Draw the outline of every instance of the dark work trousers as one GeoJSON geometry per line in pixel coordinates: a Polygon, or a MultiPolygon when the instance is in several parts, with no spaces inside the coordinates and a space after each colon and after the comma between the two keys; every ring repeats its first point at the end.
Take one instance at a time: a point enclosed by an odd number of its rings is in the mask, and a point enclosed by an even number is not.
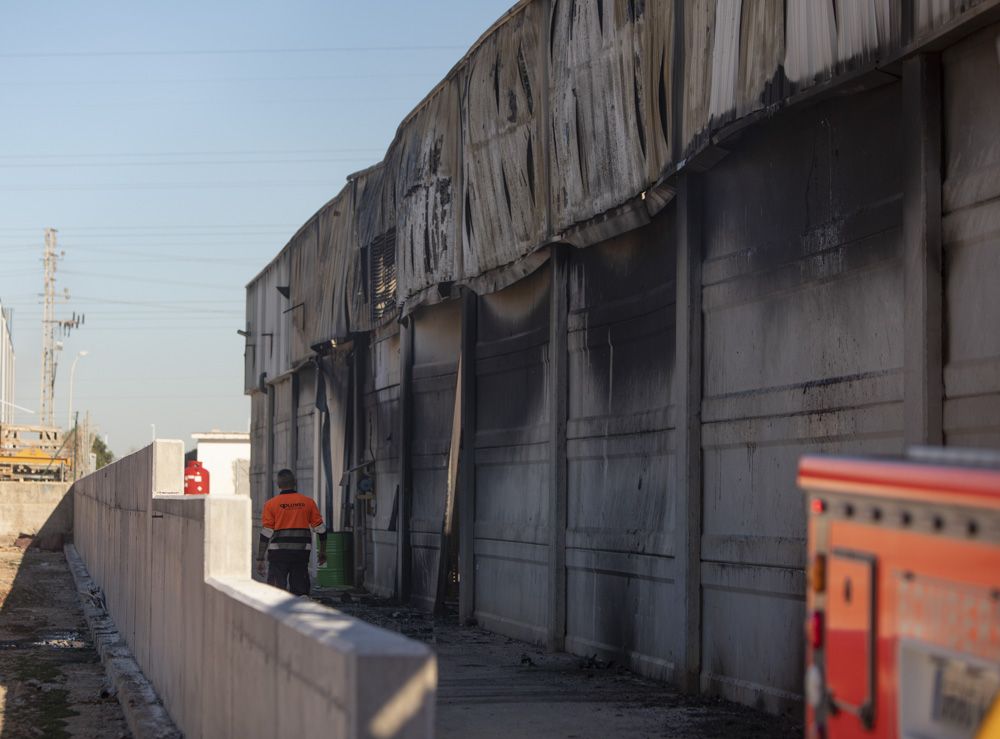
{"type": "Polygon", "coordinates": [[[268,584],[287,591],[295,595],[308,595],[310,591],[310,580],[308,570],[309,560],[307,558],[288,561],[274,560],[269,560],[267,579],[268,584]]]}

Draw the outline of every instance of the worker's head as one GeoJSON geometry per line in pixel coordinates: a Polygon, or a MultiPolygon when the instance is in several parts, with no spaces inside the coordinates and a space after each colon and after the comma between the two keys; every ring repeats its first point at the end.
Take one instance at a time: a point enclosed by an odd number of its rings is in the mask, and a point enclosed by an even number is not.
{"type": "Polygon", "coordinates": [[[295,489],[297,484],[295,475],[291,470],[286,468],[279,471],[276,476],[277,487],[278,487],[280,491],[293,490],[295,489]]]}

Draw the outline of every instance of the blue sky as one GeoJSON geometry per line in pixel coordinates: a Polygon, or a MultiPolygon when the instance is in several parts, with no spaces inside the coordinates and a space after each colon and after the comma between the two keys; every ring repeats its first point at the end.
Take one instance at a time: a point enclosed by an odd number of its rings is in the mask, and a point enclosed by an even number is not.
{"type": "MultiPolygon", "coordinates": [[[[58,314],[86,313],[86,324],[62,341],[55,402],[56,422],[67,421],[69,365],[80,350],[89,351],[77,366],[73,409],[89,413],[118,455],[146,444],[155,423],[157,437],[190,440],[190,433],[209,429],[246,430],[250,406],[242,391],[244,287],[308,217],[343,186],[345,176],[380,159],[401,120],[513,0],[264,2],[4,2],[0,4],[0,303],[14,310],[13,330],[17,360],[17,404],[38,409],[43,230],[57,227],[63,257],[57,275],[59,292],[68,288],[71,299],[58,314]]],[[[31,423],[33,416],[19,412],[17,422],[31,423]]]]}

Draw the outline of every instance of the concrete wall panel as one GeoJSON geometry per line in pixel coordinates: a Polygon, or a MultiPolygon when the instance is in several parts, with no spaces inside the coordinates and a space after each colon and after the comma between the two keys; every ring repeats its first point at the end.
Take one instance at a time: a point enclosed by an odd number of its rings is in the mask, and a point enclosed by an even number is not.
{"type": "Polygon", "coordinates": [[[799,569],[767,568],[720,563],[704,563],[702,569],[703,607],[702,649],[704,656],[701,687],[705,691],[774,711],[797,704],[802,688],[801,667],[804,663],[804,641],[801,637],[804,620],[802,605],[805,588],[805,574],[799,569]],[[779,651],[782,659],[774,659],[779,651]]]}
{"type": "Polygon", "coordinates": [[[448,463],[453,423],[461,320],[460,304],[457,300],[423,308],[414,314],[415,326],[413,380],[413,437],[411,455],[413,471],[411,515],[411,596],[418,605],[429,609],[433,607],[436,596],[441,536],[447,491],[448,463]]]}
{"type": "Polygon", "coordinates": [[[680,594],[675,585],[674,541],[676,528],[673,416],[671,393],[674,359],[674,284],[675,262],[673,208],[669,208],[649,226],[569,255],[569,397],[567,435],[567,611],[566,648],[580,654],[598,654],[627,664],[645,674],[663,678],[672,678],[678,647],[680,594]]]}
{"type": "Polygon", "coordinates": [[[1000,25],[993,25],[953,47],[943,55],[944,132],[943,233],[946,315],[944,428],[947,444],[1000,448],[1000,312],[1000,227],[1000,142],[996,136],[1000,126],[1000,51],[997,46],[1000,25]]]}
{"type": "Polygon", "coordinates": [[[674,678],[679,631],[671,627],[677,617],[678,595],[675,561],[672,557],[650,556],[636,553],[567,546],[567,585],[568,597],[566,649],[581,656],[597,654],[605,659],[623,662],[642,674],[664,680],[674,678]]]}
{"type": "Polygon", "coordinates": [[[366,530],[369,536],[368,549],[371,555],[365,577],[366,588],[379,595],[388,596],[393,595],[396,578],[396,525],[393,521],[393,512],[399,484],[399,390],[400,346],[398,326],[393,325],[373,333],[370,351],[371,365],[365,388],[365,458],[373,462],[375,493],[374,514],[368,516],[366,530]]]}
{"type": "Polygon", "coordinates": [[[548,393],[547,364],[550,270],[547,266],[508,289],[483,297],[479,304],[476,380],[477,424],[476,428],[475,615],[478,622],[503,633],[537,643],[544,640],[547,608],[547,538],[549,495],[548,393]]]}
{"type": "Polygon", "coordinates": [[[10,543],[22,533],[49,539],[57,547],[61,546],[59,539],[63,536],[71,534],[73,529],[73,496],[68,494],[69,486],[65,483],[0,482],[0,540],[10,543]]]}
{"type": "Polygon", "coordinates": [[[795,478],[798,456],[811,452],[899,452],[902,448],[903,291],[901,253],[901,151],[899,143],[899,85],[892,85],[832,103],[823,103],[757,128],[718,166],[705,175],[703,294],[704,337],[703,462],[703,587],[702,682],[706,688],[744,702],[760,702],[772,709],[788,708],[801,694],[801,640],[778,638],[776,634],[799,634],[804,615],[802,573],[805,563],[805,509],[795,478]]]}
{"type": "Polygon", "coordinates": [[[296,457],[294,469],[297,477],[299,491],[305,495],[319,499],[314,485],[315,475],[315,445],[316,437],[315,414],[315,391],[316,373],[314,367],[307,366],[298,371],[298,405],[296,409],[295,427],[297,436],[296,447],[296,457]]]}

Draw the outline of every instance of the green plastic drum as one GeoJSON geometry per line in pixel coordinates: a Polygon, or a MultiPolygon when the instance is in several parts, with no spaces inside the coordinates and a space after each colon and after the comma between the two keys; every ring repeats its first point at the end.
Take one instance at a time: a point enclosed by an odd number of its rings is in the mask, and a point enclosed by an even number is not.
{"type": "Polygon", "coordinates": [[[347,587],[353,585],[352,559],[353,549],[351,532],[331,532],[327,534],[326,548],[327,564],[317,570],[317,584],[321,587],[347,587]]]}

